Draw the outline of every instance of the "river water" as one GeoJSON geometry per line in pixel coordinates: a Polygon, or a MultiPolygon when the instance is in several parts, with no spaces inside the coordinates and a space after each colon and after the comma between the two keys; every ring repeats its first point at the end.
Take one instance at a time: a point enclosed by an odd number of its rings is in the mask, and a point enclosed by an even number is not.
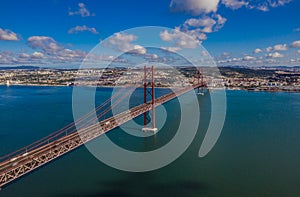
{"type": "MultiPolygon", "coordinates": [[[[166,167],[154,171],[142,173],[133,173],[117,170],[106,165],[98,160],[83,146],[35,171],[10,184],[0,192],[0,197],[23,196],[145,196],[267,196],[299,196],[300,192],[300,97],[300,93],[278,93],[235,91],[227,91],[227,114],[224,127],[217,143],[210,153],[204,158],[198,158],[198,152],[208,125],[210,114],[210,99],[209,95],[199,97],[199,103],[201,111],[200,125],[196,136],[191,145],[181,157],[166,167]]],[[[0,154],[3,155],[39,139],[73,121],[72,108],[72,87],[52,87],[0,86],[0,154]]],[[[109,138],[117,144],[130,150],[141,151],[151,150],[164,145],[174,136],[180,117],[180,111],[176,99],[164,104],[169,116],[165,126],[157,135],[146,139],[129,136],[118,128],[108,133],[109,138]]],[[[96,96],[96,105],[110,97],[111,88],[98,88],[96,96]]],[[[157,95],[163,94],[165,90],[157,90],[157,95]]],[[[187,118],[193,118],[194,114],[190,113],[187,118]]],[[[136,122],[141,122],[142,118],[137,118],[136,122]]],[[[135,97],[140,100],[142,95],[135,97]]]]}

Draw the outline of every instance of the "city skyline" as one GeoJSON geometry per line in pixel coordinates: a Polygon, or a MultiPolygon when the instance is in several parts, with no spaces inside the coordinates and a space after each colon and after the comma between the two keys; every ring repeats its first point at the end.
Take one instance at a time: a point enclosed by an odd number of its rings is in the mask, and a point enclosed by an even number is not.
{"type": "MultiPolygon", "coordinates": [[[[113,48],[123,52],[127,50],[136,50],[141,55],[147,55],[146,49],[137,43],[139,37],[133,34],[125,34],[119,32],[131,28],[145,26],[158,26],[167,27],[175,31],[160,32],[161,42],[171,42],[161,46],[173,52],[193,48],[195,44],[182,42],[181,37],[175,32],[182,31],[196,39],[198,44],[202,44],[214,58],[219,66],[227,65],[258,66],[288,66],[299,65],[300,59],[300,26],[298,13],[299,1],[293,0],[275,0],[257,1],[235,0],[187,0],[151,1],[147,2],[135,1],[111,1],[107,2],[101,1],[69,1],[47,0],[42,2],[34,1],[3,1],[0,10],[0,66],[31,65],[44,65],[56,67],[71,66],[78,66],[89,51],[95,46],[110,36],[110,40],[114,44],[113,48]]],[[[102,54],[101,60],[110,61],[112,57],[102,54]]],[[[160,54],[154,54],[153,58],[158,58],[160,54]]]]}

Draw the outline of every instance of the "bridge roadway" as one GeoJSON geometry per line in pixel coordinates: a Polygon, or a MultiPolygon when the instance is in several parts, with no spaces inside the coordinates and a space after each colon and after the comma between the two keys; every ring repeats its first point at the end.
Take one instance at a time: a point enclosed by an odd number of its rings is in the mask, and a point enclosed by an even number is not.
{"type": "MultiPolygon", "coordinates": [[[[28,152],[22,153],[6,160],[0,163],[0,189],[9,183],[55,159],[94,139],[128,121],[152,109],[152,103],[146,103],[137,106],[131,109],[118,114],[114,116],[92,125],[48,143],[28,152]]],[[[160,97],[155,100],[155,107],[156,107],[179,96],[201,86],[198,84],[193,86],[186,88],[181,89],[175,92],[170,93],[160,97]]]]}

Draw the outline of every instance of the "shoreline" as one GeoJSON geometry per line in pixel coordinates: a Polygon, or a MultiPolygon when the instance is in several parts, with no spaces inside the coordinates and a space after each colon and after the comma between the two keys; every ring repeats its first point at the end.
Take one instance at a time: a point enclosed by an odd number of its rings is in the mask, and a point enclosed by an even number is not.
{"type": "MultiPolygon", "coordinates": [[[[9,86],[5,84],[1,83],[0,86],[13,87],[13,86],[26,87],[80,87],[95,88],[116,88],[131,87],[144,88],[141,86],[110,86],[102,86],[86,85],[59,85],[43,84],[10,84],[9,86]]],[[[155,88],[166,89],[177,88],[179,87],[157,87],[155,88]]]]}
{"type": "MultiPolygon", "coordinates": [[[[96,88],[94,87],[101,88],[105,88],[126,87],[124,86],[102,86],[84,85],[61,85],[55,84],[57,85],[45,84],[11,84],[8,86],[7,85],[2,83],[0,86],[4,86],[8,87],[15,86],[24,87],[28,86],[26,87],[79,87],[96,88]]],[[[234,88],[230,88],[226,87],[228,88],[209,88],[209,90],[218,90],[223,89],[233,91],[239,91],[256,92],[270,92],[274,93],[278,92],[295,93],[300,93],[300,89],[288,89],[284,90],[280,89],[269,90],[256,88],[254,89],[234,88]]],[[[162,89],[168,89],[177,88],[179,87],[156,87],[162,89]]],[[[141,86],[140,88],[142,88],[141,86]]]]}

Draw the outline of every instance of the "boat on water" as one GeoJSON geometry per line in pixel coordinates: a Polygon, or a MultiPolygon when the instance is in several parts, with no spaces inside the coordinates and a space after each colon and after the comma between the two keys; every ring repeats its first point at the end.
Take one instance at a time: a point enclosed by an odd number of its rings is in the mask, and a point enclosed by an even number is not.
{"type": "Polygon", "coordinates": [[[11,81],[7,80],[6,85],[9,86],[10,86],[10,82],[11,81]]]}

